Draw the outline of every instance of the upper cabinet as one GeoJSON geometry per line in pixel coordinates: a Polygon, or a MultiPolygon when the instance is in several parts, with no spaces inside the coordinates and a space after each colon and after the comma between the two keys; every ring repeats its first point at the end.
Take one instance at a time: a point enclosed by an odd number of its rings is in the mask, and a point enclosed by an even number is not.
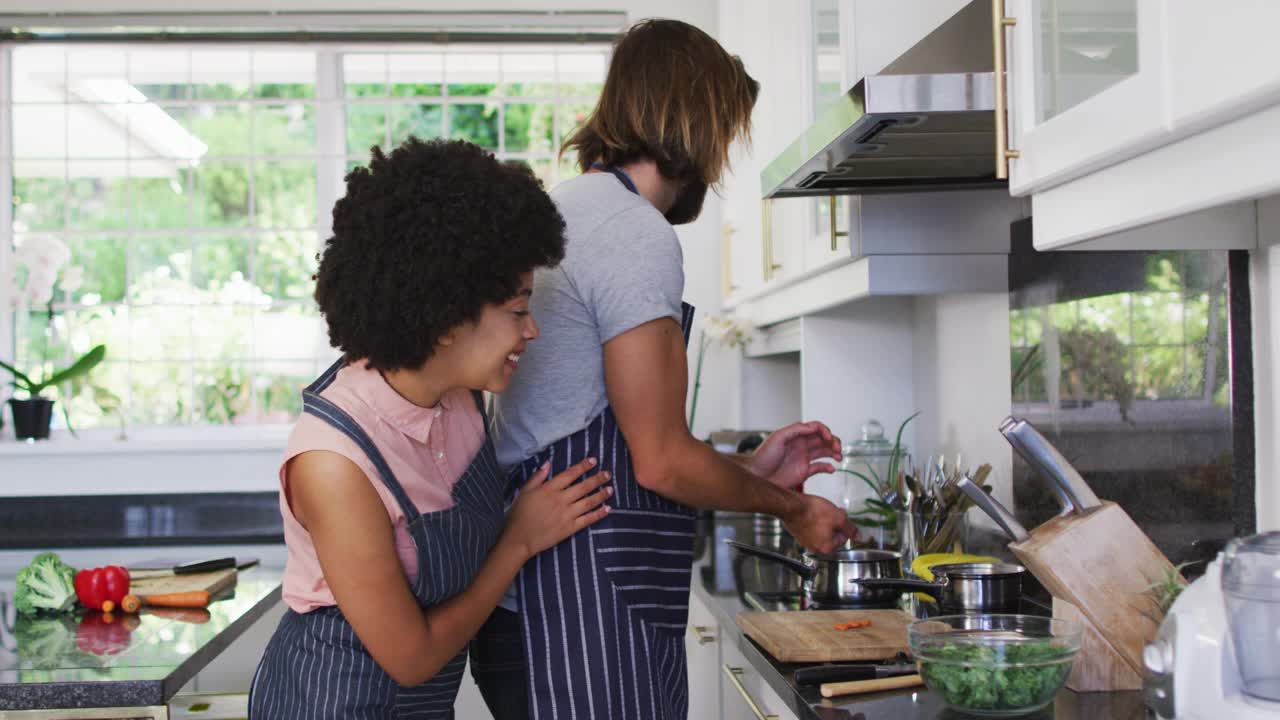
{"type": "MultiPolygon", "coordinates": [[[[1208,3],[1179,0],[994,0],[993,25],[1005,18],[995,41],[1003,41],[1006,74],[1010,193],[1031,197],[1038,250],[1072,247],[1112,248],[1109,237],[1147,224],[1280,192],[1280,173],[1274,172],[1280,151],[1273,129],[1280,111],[1280,45],[1274,41],[1274,29],[1280,22],[1280,4],[1271,0],[1208,3]]],[[[1209,235],[1203,247],[1227,247],[1226,240],[1209,235]]]]}

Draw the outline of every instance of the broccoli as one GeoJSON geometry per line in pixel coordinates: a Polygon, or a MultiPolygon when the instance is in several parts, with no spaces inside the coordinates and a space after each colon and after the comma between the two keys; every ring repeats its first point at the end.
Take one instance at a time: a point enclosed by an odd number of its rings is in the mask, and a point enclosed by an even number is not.
{"type": "Polygon", "coordinates": [[[14,631],[19,656],[25,659],[31,668],[38,670],[57,669],[63,667],[68,655],[76,653],[76,624],[72,615],[41,616],[21,616],[17,618],[14,631]]]}
{"type": "Polygon", "coordinates": [[[931,687],[942,694],[950,705],[974,710],[1005,711],[1034,708],[1051,700],[1069,672],[1071,664],[1061,648],[1048,641],[996,647],[989,647],[950,643],[933,649],[931,658],[921,661],[922,671],[931,687]],[[1003,667],[1004,662],[1014,667],[1003,667]]]}
{"type": "Polygon", "coordinates": [[[36,556],[30,564],[18,572],[15,596],[15,603],[17,611],[22,614],[33,614],[41,611],[62,612],[73,609],[77,599],[74,583],[75,569],[64,563],[56,553],[46,552],[36,556]]]}

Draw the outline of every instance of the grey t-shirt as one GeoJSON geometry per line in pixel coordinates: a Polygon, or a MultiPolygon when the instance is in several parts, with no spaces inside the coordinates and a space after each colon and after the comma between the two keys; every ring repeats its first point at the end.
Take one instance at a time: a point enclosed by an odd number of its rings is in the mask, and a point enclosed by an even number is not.
{"type": "Polygon", "coordinates": [[[631,192],[611,173],[589,173],[563,183],[550,193],[566,223],[566,252],[564,261],[556,268],[537,270],[530,308],[542,334],[527,346],[509,388],[495,400],[494,435],[499,463],[508,468],[561,438],[583,428],[607,406],[602,347],[609,340],[644,323],[666,316],[680,322],[684,281],[682,251],[674,229],[647,200],[631,192]]]}

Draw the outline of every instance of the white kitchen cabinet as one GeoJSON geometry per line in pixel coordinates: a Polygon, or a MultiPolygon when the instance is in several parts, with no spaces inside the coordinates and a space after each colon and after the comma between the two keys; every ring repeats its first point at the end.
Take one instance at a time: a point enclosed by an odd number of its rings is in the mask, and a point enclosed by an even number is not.
{"type": "MultiPolygon", "coordinates": [[[[721,717],[725,720],[796,720],[796,716],[774,691],[770,688],[733,642],[722,646],[719,669],[723,679],[721,686],[721,717]]],[[[691,712],[690,717],[695,717],[691,712]]]]}
{"type": "Polygon", "coordinates": [[[721,688],[720,649],[722,633],[715,617],[695,592],[690,592],[689,617],[686,639],[688,678],[689,717],[710,720],[719,720],[721,716],[721,688]]]}
{"type": "Polygon", "coordinates": [[[1280,189],[1280,180],[1256,177],[1255,166],[1272,165],[1268,122],[1249,124],[1254,113],[1273,112],[1280,101],[1280,45],[1275,44],[1273,28],[1280,22],[1280,3],[1257,0],[1218,4],[1165,0],[1006,0],[1006,16],[1014,25],[1003,30],[1007,59],[1009,147],[1019,155],[1009,160],[1010,193],[1034,197],[1037,249],[1052,249],[1225,203],[1260,197],[1280,189]],[[1203,188],[1190,193],[1176,189],[1189,183],[1203,188]],[[1152,188],[1153,201],[1138,195],[1152,188]]]}

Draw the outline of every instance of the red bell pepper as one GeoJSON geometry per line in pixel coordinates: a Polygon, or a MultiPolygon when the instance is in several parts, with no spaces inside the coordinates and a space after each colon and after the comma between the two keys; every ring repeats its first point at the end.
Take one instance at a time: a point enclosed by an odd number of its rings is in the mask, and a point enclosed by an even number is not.
{"type": "Polygon", "coordinates": [[[119,607],[121,601],[129,592],[130,578],[127,570],[120,566],[106,566],[104,567],[80,570],[75,576],[74,585],[78,599],[82,605],[91,609],[104,610],[104,603],[109,602],[108,610],[119,607]]]}

